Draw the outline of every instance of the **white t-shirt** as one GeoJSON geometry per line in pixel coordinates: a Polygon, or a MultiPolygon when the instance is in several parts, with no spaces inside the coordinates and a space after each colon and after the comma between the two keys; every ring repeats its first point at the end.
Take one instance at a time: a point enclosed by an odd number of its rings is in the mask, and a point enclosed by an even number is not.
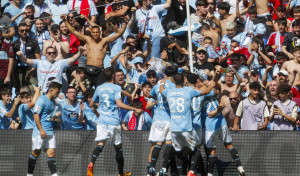
{"type": "Polygon", "coordinates": [[[68,59],[64,59],[62,60],[56,61],[53,63],[51,63],[47,60],[41,60],[35,59],[34,62],[33,68],[36,68],[37,70],[38,86],[41,87],[42,92],[46,92],[48,88],[47,83],[48,83],[48,79],[52,77],[55,77],[58,82],[61,83],[62,83],[62,74],[65,68],[66,68],[69,66],[68,61],[68,59]]]}
{"type": "MultiPolygon", "coordinates": [[[[90,10],[89,13],[90,16],[94,16],[98,14],[97,10],[93,1],[89,0],[88,1],[90,10]]],[[[81,0],[76,0],[75,3],[74,9],[78,12],[76,13],[80,13],[81,0]]],[[[68,0],[67,5],[69,11],[72,11],[73,9],[73,0],[68,0]]]]}
{"type": "MultiPolygon", "coordinates": [[[[235,14],[236,10],[236,1],[230,0],[223,0],[223,2],[225,2],[229,3],[230,7],[229,15],[230,14],[235,14]]],[[[240,12],[245,9],[243,2],[242,0],[239,4],[239,8],[240,12]]]]}
{"type": "Polygon", "coordinates": [[[136,21],[138,22],[139,32],[143,34],[146,20],[147,16],[148,18],[147,25],[146,27],[145,34],[148,34],[151,38],[151,39],[158,36],[165,36],[163,26],[161,25],[161,21],[159,15],[161,13],[165,10],[164,5],[155,5],[149,10],[138,9],[136,12],[136,21]]]}

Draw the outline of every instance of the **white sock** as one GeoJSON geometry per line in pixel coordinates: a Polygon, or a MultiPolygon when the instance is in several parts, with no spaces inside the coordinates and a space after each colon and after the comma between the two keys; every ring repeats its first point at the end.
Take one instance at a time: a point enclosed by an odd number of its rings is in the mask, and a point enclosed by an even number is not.
{"type": "Polygon", "coordinates": [[[213,174],[209,173],[208,172],[207,176],[213,176],[213,174]]]}
{"type": "Polygon", "coordinates": [[[55,174],[50,175],[52,176],[58,176],[56,172],[55,174]]]}
{"type": "Polygon", "coordinates": [[[33,176],[33,174],[28,174],[27,172],[27,176],[33,176]]]}
{"type": "Polygon", "coordinates": [[[163,172],[166,172],[166,168],[161,168],[165,171],[163,172]]]}

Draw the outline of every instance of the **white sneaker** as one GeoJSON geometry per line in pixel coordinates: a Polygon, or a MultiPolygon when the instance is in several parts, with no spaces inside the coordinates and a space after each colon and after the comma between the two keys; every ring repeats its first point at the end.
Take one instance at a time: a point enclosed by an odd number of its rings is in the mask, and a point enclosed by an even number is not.
{"type": "Polygon", "coordinates": [[[240,166],[237,168],[240,175],[241,176],[245,176],[245,171],[243,167],[244,166],[240,166]]]}
{"type": "Polygon", "coordinates": [[[33,174],[28,174],[27,172],[27,176],[33,176],[33,174]]]}
{"type": "Polygon", "coordinates": [[[213,176],[213,174],[209,173],[207,173],[207,176],[213,176]]]}
{"type": "Polygon", "coordinates": [[[50,175],[52,176],[58,176],[58,174],[56,173],[54,174],[50,175]]]}

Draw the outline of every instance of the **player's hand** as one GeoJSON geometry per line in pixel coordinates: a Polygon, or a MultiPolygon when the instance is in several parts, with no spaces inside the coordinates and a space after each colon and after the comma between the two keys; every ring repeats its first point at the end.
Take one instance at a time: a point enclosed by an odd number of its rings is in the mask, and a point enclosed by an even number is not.
{"type": "Polygon", "coordinates": [[[84,104],[83,101],[80,101],[79,105],[80,103],[80,108],[81,112],[83,112],[85,107],[84,108],[84,104]]]}
{"type": "Polygon", "coordinates": [[[272,65],[268,65],[266,69],[266,70],[270,71],[269,70],[273,69],[273,66],[272,65]]]}
{"type": "Polygon", "coordinates": [[[231,72],[235,74],[236,72],[236,70],[231,66],[227,66],[230,68],[230,72],[231,72]]]}
{"type": "Polygon", "coordinates": [[[162,83],[166,83],[166,78],[165,78],[160,81],[161,85],[162,83]]]}
{"type": "Polygon", "coordinates": [[[67,21],[67,15],[63,14],[59,17],[63,20],[61,21],[67,21]]]}
{"type": "Polygon", "coordinates": [[[140,113],[144,110],[140,109],[135,109],[134,111],[137,113],[140,113]]]}
{"type": "Polygon", "coordinates": [[[20,95],[18,96],[14,99],[14,104],[17,105],[21,102],[21,98],[20,95]]]}
{"type": "Polygon", "coordinates": [[[40,87],[36,86],[34,86],[34,90],[35,92],[39,92],[40,91],[40,87]]]}
{"type": "Polygon", "coordinates": [[[233,131],[237,131],[240,130],[238,126],[236,125],[235,124],[232,128],[233,131]]]}
{"type": "Polygon", "coordinates": [[[294,55],[290,53],[287,54],[287,55],[290,59],[294,59],[294,55]]]}
{"type": "Polygon", "coordinates": [[[21,51],[18,51],[16,52],[17,56],[21,57],[19,56],[23,56],[23,53],[21,51]]]}
{"type": "Polygon", "coordinates": [[[11,82],[10,76],[6,76],[4,80],[4,84],[7,84],[11,82]]]}
{"type": "Polygon", "coordinates": [[[135,89],[138,89],[142,86],[139,84],[135,83],[134,87],[135,85],[135,89]]]}
{"type": "Polygon", "coordinates": [[[43,129],[42,131],[41,129],[40,134],[42,138],[46,138],[46,133],[43,129]]]}
{"type": "Polygon", "coordinates": [[[209,114],[208,112],[208,117],[210,117],[210,118],[215,116],[217,113],[217,109],[213,111],[212,110],[209,114]]]}

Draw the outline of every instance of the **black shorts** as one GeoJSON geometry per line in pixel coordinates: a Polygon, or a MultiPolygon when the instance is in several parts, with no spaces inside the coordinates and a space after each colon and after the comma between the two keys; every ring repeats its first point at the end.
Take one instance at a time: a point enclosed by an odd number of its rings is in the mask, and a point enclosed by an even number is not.
{"type": "Polygon", "coordinates": [[[86,65],[85,69],[85,73],[87,77],[91,82],[92,86],[95,86],[95,88],[100,85],[104,83],[105,81],[104,73],[103,72],[104,68],[103,67],[99,67],[88,65],[86,65]]]}

